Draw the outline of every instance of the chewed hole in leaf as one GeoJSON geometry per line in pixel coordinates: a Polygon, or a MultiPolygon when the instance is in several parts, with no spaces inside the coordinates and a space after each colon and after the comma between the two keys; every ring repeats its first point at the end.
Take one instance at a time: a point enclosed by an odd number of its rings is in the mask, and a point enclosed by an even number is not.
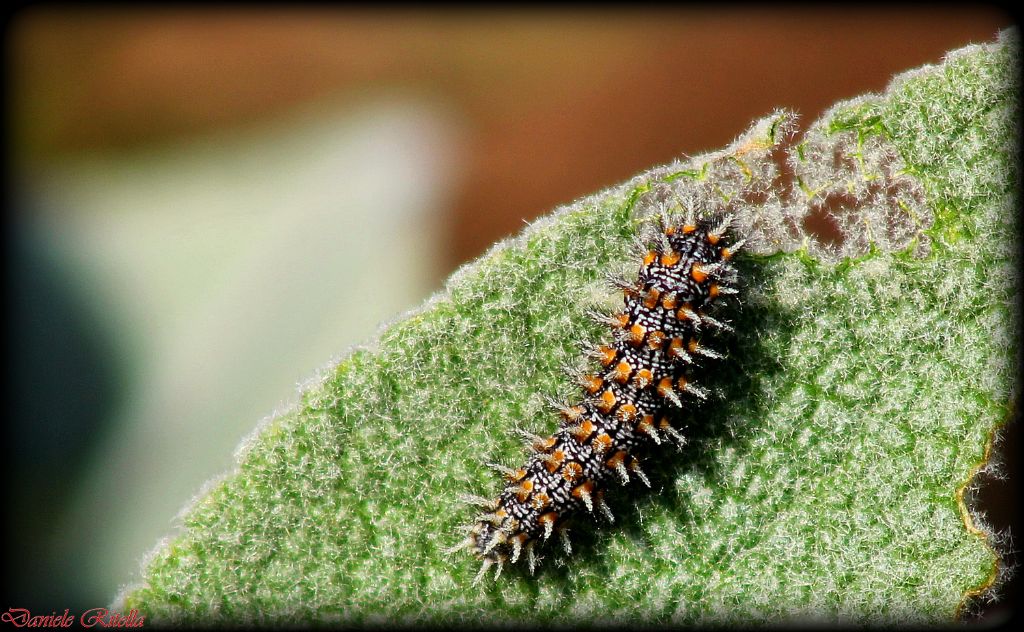
{"type": "Polygon", "coordinates": [[[873,247],[883,251],[898,251],[914,245],[914,256],[924,256],[928,251],[926,231],[934,221],[919,182],[907,174],[906,164],[881,133],[863,137],[863,131],[830,131],[829,120],[859,106],[859,102],[838,105],[818,123],[801,134],[792,113],[779,112],[758,122],[728,149],[692,159],[678,171],[679,176],[652,188],[637,211],[642,215],[656,213],[660,209],[692,209],[701,214],[723,206],[735,215],[737,229],[748,238],[748,250],[761,255],[806,249],[809,255],[826,262],[861,256],[873,247]]]}
{"type": "Polygon", "coordinates": [[[834,217],[835,213],[845,211],[837,204],[823,204],[813,207],[810,213],[803,218],[802,230],[816,242],[832,249],[838,249],[843,245],[844,237],[834,217]]]}

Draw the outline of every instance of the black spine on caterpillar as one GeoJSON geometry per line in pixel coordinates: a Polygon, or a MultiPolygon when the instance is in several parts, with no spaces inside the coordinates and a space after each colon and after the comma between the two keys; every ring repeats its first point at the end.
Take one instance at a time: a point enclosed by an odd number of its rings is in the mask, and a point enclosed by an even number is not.
{"type": "Polygon", "coordinates": [[[571,551],[565,528],[570,518],[582,514],[600,514],[610,521],[613,517],[603,497],[612,482],[627,484],[635,478],[650,486],[637,456],[652,445],[671,441],[681,446],[685,438],[671,423],[673,410],[707,398],[707,392],[691,380],[697,357],[720,358],[720,354],[707,347],[703,334],[728,327],[707,312],[724,295],[735,294],[735,271],[728,261],[743,242],[728,243],[729,217],[716,217],[672,223],[661,217],[659,233],[646,250],[635,283],[617,282],[624,295],[624,310],[604,320],[614,329],[612,343],[598,347],[593,354],[601,369],[580,379],[585,395],[580,404],[562,409],[560,426],[551,438],[526,436],[532,455],[520,469],[502,468],[507,484],[497,499],[468,498],[486,510],[468,530],[468,536],[456,549],[467,548],[483,562],[477,581],[495,564],[497,577],[505,563],[525,558],[532,574],[537,561],[534,546],[557,532],[567,552],[571,551]]]}

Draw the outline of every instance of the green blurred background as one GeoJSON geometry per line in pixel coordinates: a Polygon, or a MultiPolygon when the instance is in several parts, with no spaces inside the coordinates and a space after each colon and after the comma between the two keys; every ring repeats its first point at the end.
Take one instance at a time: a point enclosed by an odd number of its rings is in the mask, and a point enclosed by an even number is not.
{"type": "MultiPolygon", "coordinates": [[[[894,73],[940,60],[945,51],[993,38],[1013,20],[994,8],[866,7],[559,11],[451,10],[436,12],[263,8],[25,8],[11,17],[7,28],[10,222],[8,249],[10,371],[14,408],[6,426],[6,586],[0,607],[79,611],[109,603],[120,586],[136,577],[144,554],[176,528],[176,515],[207,481],[230,470],[234,448],[266,417],[295,400],[298,387],[396,315],[421,303],[459,265],[556,205],[623,180],[651,165],[726,145],[754,119],[780,107],[794,108],[809,122],[837,101],[884,88],[894,73]]],[[[1017,519],[1008,481],[985,480],[979,502],[997,528],[1017,519]]]]}

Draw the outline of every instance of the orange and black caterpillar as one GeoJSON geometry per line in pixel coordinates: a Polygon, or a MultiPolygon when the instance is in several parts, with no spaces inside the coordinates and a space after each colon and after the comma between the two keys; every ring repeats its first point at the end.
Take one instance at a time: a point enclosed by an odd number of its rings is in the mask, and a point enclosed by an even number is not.
{"type": "Polygon", "coordinates": [[[525,465],[517,470],[496,466],[505,476],[506,486],[496,500],[468,496],[468,500],[486,510],[468,530],[468,536],[456,549],[467,548],[483,563],[477,581],[495,564],[498,577],[504,564],[525,558],[532,574],[538,559],[533,547],[557,532],[567,553],[571,551],[565,528],[571,517],[599,512],[609,521],[614,520],[603,494],[614,479],[625,485],[634,477],[651,486],[640,466],[639,455],[668,439],[681,446],[686,440],[672,424],[674,410],[686,406],[688,400],[706,400],[708,393],[692,381],[698,357],[717,359],[722,355],[706,346],[703,333],[730,328],[707,313],[724,295],[735,294],[736,271],[728,262],[743,242],[729,243],[730,218],[719,216],[673,222],[660,215],[657,235],[647,244],[637,244],[642,261],[636,281],[615,280],[614,284],[624,292],[624,310],[612,316],[600,318],[614,329],[611,344],[601,345],[591,353],[601,370],[579,378],[585,394],[582,403],[561,408],[561,425],[551,438],[525,435],[532,454],[525,465]]]}

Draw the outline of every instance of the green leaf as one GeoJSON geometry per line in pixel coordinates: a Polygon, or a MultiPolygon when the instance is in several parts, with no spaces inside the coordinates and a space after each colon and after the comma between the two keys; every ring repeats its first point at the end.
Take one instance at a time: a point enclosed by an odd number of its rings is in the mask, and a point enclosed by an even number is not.
{"type": "Polygon", "coordinates": [[[457,272],[441,292],[306,387],[300,405],[258,429],[240,452],[237,469],[203,493],[185,515],[182,533],[160,544],[144,567],[142,583],[121,594],[120,609],[138,608],[149,622],[497,622],[750,622],[810,617],[862,622],[950,620],[968,595],[988,588],[1001,569],[992,534],[966,511],[965,485],[987,461],[990,438],[1010,413],[1013,362],[1018,342],[1010,311],[1017,291],[1014,273],[1018,42],[1010,30],[995,44],[957,50],[942,64],[901,75],[884,92],[838,105],[800,136],[792,114],[775,112],[723,151],[651,170],[633,180],[558,210],[457,272]],[[514,570],[473,586],[479,563],[466,554],[446,554],[475,513],[459,503],[460,493],[495,494],[500,482],[485,462],[516,465],[526,457],[511,428],[549,433],[557,424],[544,399],[580,397],[565,368],[586,366],[578,347],[608,339],[608,330],[588,317],[588,310],[609,308],[617,298],[602,280],[611,273],[636,273],[628,243],[656,211],[728,208],[750,242],[739,262],[745,284],[726,363],[710,369],[704,383],[723,395],[694,411],[688,432],[694,440],[680,453],[666,451],[650,473],[655,492],[621,491],[610,498],[616,525],[577,528],[571,559],[551,549],[537,576],[514,570]]]}

